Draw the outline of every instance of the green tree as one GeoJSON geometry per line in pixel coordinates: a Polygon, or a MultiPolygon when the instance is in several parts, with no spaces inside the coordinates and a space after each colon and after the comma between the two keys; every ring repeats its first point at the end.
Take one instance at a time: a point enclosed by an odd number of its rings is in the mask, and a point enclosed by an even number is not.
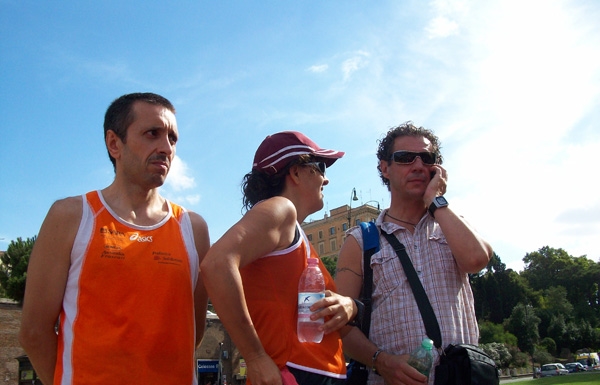
{"type": "Polygon", "coordinates": [[[524,257],[525,267],[522,276],[526,279],[533,290],[542,291],[555,286],[561,286],[567,289],[566,297],[573,307],[575,317],[579,319],[586,319],[594,327],[600,326],[600,295],[599,291],[600,277],[600,263],[589,260],[586,256],[576,257],[571,256],[563,249],[557,249],[546,246],[535,252],[529,253],[524,257]]]}
{"type": "Polygon", "coordinates": [[[36,237],[24,239],[19,237],[16,241],[11,241],[5,253],[0,257],[1,261],[0,266],[0,283],[7,297],[16,301],[22,303],[24,295],[26,278],[26,273],[29,259],[36,237]]]}
{"type": "Polygon", "coordinates": [[[540,322],[540,318],[535,315],[534,308],[530,305],[526,305],[519,303],[513,310],[512,314],[505,322],[505,328],[517,337],[518,341],[518,346],[521,351],[533,355],[534,348],[539,339],[539,335],[538,326],[540,322]]]}
{"type": "Polygon", "coordinates": [[[536,349],[536,350],[533,357],[534,362],[538,363],[540,366],[549,363],[554,362],[555,360],[552,354],[542,348],[543,349],[536,349]]]}
{"type": "Polygon", "coordinates": [[[499,324],[495,324],[489,321],[485,321],[479,324],[480,335],[479,342],[481,344],[500,343],[510,345],[517,345],[517,338],[512,334],[508,332],[504,329],[503,325],[499,324]]]}
{"type": "Polygon", "coordinates": [[[560,314],[556,315],[553,315],[550,321],[550,324],[547,331],[547,335],[557,343],[556,351],[560,352],[562,348],[567,346],[565,346],[568,341],[565,340],[565,336],[567,332],[567,326],[564,315],[560,314]]]}
{"type": "Polygon", "coordinates": [[[337,265],[337,257],[335,257],[335,259],[331,257],[323,257],[321,259],[327,270],[331,276],[335,278],[336,267],[337,265]]]}
{"type": "Polygon", "coordinates": [[[535,252],[526,254],[522,261],[525,263],[525,268],[522,274],[528,281],[533,290],[543,290],[553,286],[561,285],[565,287],[564,280],[570,281],[571,277],[565,276],[564,272],[573,264],[573,259],[564,249],[555,249],[548,246],[545,246],[535,252]]]}
{"type": "Polygon", "coordinates": [[[499,256],[494,253],[486,269],[479,274],[471,276],[471,284],[475,301],[475,310],[479,321],[487,320],[497,324],[501,323],[510,316],[513,308],[520,302],[526,302],[530,290],[525,279],[511,269],[506,269],[499,256]]]}
{"type": "MultiPolygon", "coordinates": [[[[557,347],[556,343],[552,338],[546,337],[540,342],[540,346],[536,348],[536,354],[539,350],[543,350],[553,355],[556,355],[557,351],[557,347]]],[[[537,361],[535,362],[539,362],[541,361],[537,361]]]]}

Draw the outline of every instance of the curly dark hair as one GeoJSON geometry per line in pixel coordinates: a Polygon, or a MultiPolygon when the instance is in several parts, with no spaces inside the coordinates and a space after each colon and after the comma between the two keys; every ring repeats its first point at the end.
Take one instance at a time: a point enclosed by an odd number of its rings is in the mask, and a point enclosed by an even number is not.
{"type": "Polygon", "coordinates": [[[389,129],[385,137],[378,141],[378,146],[377,155],[378,161],[377,168],[383,184],[389,188],[389,179],[383,176],[379,162],[380,161],[387,161],[390,165],[393,152],[394,143],[396,138],[406,136],[423,137],[429,140],[432,146],[432,152],[436,154],[437,158],[437,164],[443,164],[443,157],[440,151],[441,145],[438,137],[430,130],[423,127],[418,127],[414,125],[412,121],[408,121],[400,125],[389,129]]]}
{"type": "MultiPolygon", "coordinates": [[[[175,108],[169,100],[157,94],[146,92],[148,93],[133,93],[124,95],[114,100],[108,108],[105,114],[104,125],[104,136],[106,140],[107,131],[111,130],[120,138],[122,142],[126,142],[127,129],[132,124],[135,119],[133,111],[133,106],[135,102],[140,101],[155,105],[160,105],[175,114],[175,108]]],[[[116,160],[111,156],[109,151],[109,157],[116,170],[116,160]]]]}
{"type": "Polygon", "coordinates": [[[290,168],[295,165],[303,164],[315,161],[315,158],[308,155],[302,155],[292,161],[274,175],[269,175],[263,172],[254,169],[243,177],[241,187],[243,195],[243,208],[249,210],[257,203],[263,200],[276,196],[281,195],[285,186],[285,178],[288,173],[290,168]]]}

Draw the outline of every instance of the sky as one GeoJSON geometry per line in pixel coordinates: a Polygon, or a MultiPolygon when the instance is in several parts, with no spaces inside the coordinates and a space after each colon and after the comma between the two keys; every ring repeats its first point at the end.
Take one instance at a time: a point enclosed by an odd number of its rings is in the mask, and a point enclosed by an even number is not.
{"type": "Polygon", "coordinates": [[[320,220],[331,210],[350,203],[353,187],[359,195],[355,205],[372,202],[387,208],[391,197],[377,174],[376,145],[388,129],[409,120],[434,131],[440,137],[448,178],[447,197],[451,207],[479,231],[507,267],[522,272],[524,256],[545,246],[565,249],[570,255],[599,261],[600,199],[596,166],[600,147],[600,8],[598,0],[478,0],[284,1],[60,1],[0,0],[0,105],[1,123],[0,250],[5,250],[11,241],[36,235],[51,204],[58,199],[106,187],[115,176],[104,145],[102,123],[107,106],[116,98],[130,92],[156,92],[174,103],[180,138],[174,163],[161,194],[206,218],[213,243],[242,216],[240,181],[251,168],[255,149],[268,134],[288,130],[302,131],[322,147],[347,152],[327,172],[330,183],[324,189],[324,208],[306,220],[320,220]]]}

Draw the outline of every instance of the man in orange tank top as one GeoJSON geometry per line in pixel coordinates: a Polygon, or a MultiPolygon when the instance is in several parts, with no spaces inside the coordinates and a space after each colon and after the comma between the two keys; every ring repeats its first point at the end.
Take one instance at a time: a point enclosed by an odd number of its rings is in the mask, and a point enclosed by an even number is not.
{"type": "Polygon", "coordinates": [[[150,93],[134,93],[117,98],[106,111],[104,124],[105,144],[115,171],[114,181],[107,188],[54,202],[42,225],[29,262],[21,328],[19,338],[43,384],[123,384],[131,382],[149,384],[197,384],[193,352],[202,339],[208,298],[199,273],[199,265],[210,245],[207,225],[201,216],[170,202],[159,194],[158,188],[164,183],[175,156],[178,133],[174,106],[162,96],[150,93]]]}

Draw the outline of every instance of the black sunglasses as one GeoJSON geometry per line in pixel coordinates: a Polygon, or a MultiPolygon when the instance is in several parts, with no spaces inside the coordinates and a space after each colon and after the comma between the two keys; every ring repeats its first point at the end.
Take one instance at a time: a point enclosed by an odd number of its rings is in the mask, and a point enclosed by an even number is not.
{"type": "Polygon", "coordinates": [[[392,154],[391,160],[399,164],[412,164],[418,156],[424,164],[428,165],[432,165],[436,164],[437,159],[437,155],[435,153],[427,152],[419,152],[401,151],[397,151],[392,154]]]}
{"type": "Polygon", "coordinates": [[[327,167],[325,162],[309,162],[302,165],[309,166],[310,166],[314,168],[323,176],[325,176],[326,171],[326,167],[327,167]]]}

